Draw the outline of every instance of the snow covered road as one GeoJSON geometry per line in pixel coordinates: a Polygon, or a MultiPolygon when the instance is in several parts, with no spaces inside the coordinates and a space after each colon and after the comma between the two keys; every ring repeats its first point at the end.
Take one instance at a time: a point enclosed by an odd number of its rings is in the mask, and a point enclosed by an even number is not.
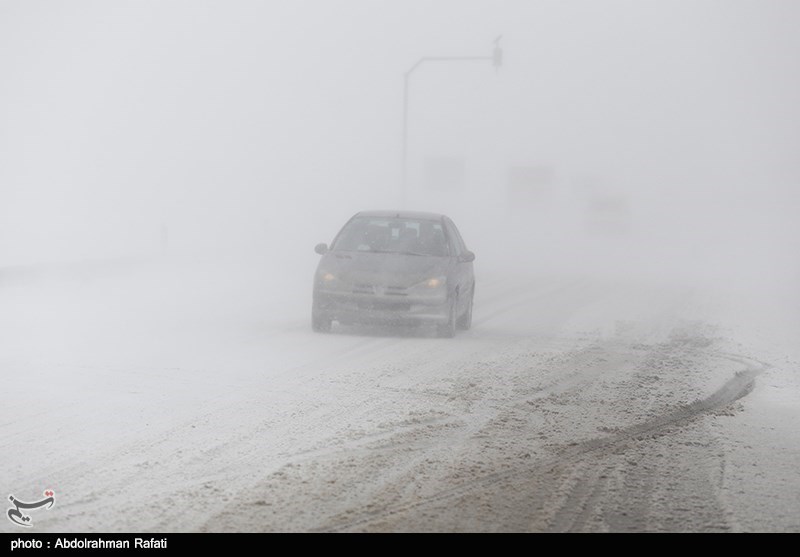
{"type": "MultiPolygon", "coordinates": [[[[431,338],[426,332],[337,327],[329,336],[309,331],[310,282],[278,278],[276,269],[231,258],[222,264],[199,261],[123,262],[98,268],[66,267],[39,273],[7,272],[0,275],[0,364],[3,370],[3,403],[0,407],[1,486],[6,492],[34,500],[45,487],[56,490],[57,506],[34,514],[35,531],[723,531],[800,529],[800,441],[797,437],[797,355],[773,344],[767,348],[732,326],[693,288],[576,275],[478,276],[473,329],[450,339],[431,338]]],[[[6,520],[1,531],[16,531],[6,520]]]]}

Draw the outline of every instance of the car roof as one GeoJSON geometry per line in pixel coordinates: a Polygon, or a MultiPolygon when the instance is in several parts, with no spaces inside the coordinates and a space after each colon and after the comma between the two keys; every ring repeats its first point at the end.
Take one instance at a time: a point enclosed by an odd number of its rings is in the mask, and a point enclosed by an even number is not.
{"type": "Polygon", "coordinates": [[[412,211],[398,211],[381,210],[377,211],[362,211],[356,214],[357,217],[369,217],[392,218],[406,219],[425,220],[441,220],[446,217],[444,215],[435,213],[412,211]]]}

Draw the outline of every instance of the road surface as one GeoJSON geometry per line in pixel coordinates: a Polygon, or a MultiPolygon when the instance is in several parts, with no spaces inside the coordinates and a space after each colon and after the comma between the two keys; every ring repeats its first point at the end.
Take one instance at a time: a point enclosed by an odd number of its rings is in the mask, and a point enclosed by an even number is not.
{"type": "MultiPolygon", "coordinates": [[[[729,326],[698,289],[653,281],[613,279],[577,274],[478,275],[473,328],[452,339],[433,338],[427,331],[334,327],[333,334],[312,334],[309,321],[310,280],[291,279],[272,267],[229,260],[220,266],[202,262],[123,262],[116,264],[65,266],[44,272],[13,270],[0,273],[0,357],[5,385],[0,413],[1,488],[23,500],[38,499],[45,488],[56,492],[54,508],[31,511],[34,532],[166,531],[581,531],[799,531],[800,521],[800,442],[797,438],[797,356],[729,326]]],[[[20,528],[4,520],[0,531],[15,532],[20,528]]]]}

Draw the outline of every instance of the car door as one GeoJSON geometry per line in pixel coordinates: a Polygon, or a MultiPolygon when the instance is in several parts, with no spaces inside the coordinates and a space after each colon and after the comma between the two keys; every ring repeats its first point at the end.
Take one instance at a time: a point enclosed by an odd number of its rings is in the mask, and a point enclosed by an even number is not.
{"type": "Polygon", "coordinates": [[[456,226],[449,218],[445,218],[444,223],[452,247],[454,258],[454,274],[459,293],[459,304],[458,311],[460,315],[465,309],[468,302],[468,294],[472,287],[473,279],[472,262],[464,260],[464,256],[468,251],[456,226]]]}

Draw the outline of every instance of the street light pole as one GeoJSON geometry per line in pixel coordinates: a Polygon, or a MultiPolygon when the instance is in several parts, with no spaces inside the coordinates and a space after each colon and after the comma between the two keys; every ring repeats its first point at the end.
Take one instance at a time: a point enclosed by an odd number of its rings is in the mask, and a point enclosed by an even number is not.
{"type": "Polygon", "coordinates": [[[401,205],[405,207],[407,200],[408,172],[408,124],[409,102],[409,80],[412,73],[425,62],[457,62],[480,61],[491,60],[496,70],[501,67],[503,54],[499,44],[502,34],[494,42],[495,46],[491,56],[451,56],[423,57],[418,60],[404,75],[403,117],[402,138],[402,194],[401,205]]]}

